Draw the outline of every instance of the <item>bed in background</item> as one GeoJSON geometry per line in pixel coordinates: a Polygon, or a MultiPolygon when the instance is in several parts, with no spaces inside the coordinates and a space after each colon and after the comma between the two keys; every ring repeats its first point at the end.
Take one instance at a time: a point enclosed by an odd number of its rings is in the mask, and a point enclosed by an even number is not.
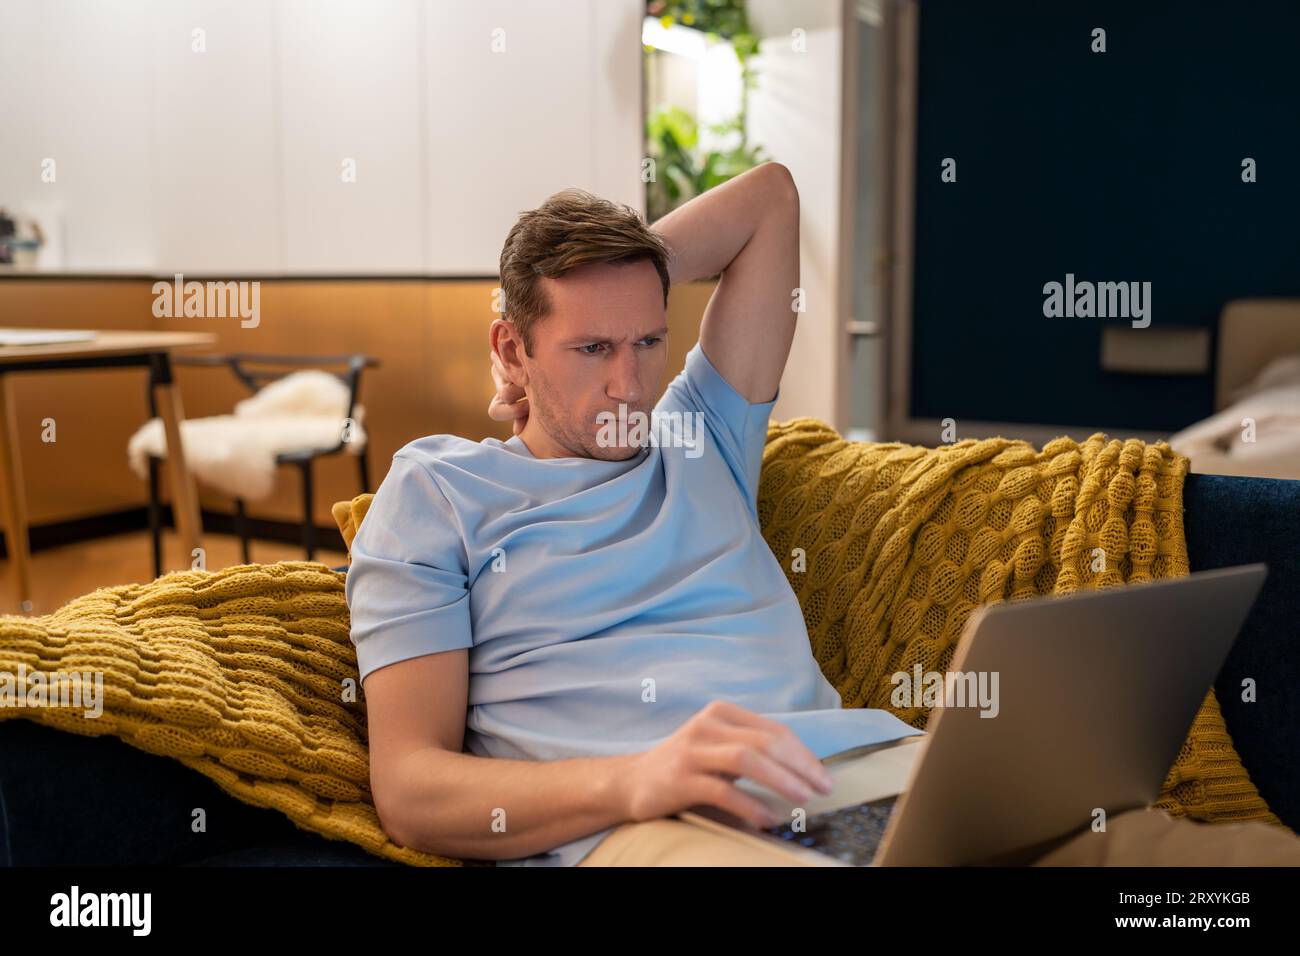
{"type": "Polygon", "coordinates": [[[1171,436],[1169,442],[1174,449],[1189,457],[1193,473],[1300,479],[1300,299],[1244,299],[1227,303],[1220,318],[1217,350],[1214,415],[1171,436]]]}

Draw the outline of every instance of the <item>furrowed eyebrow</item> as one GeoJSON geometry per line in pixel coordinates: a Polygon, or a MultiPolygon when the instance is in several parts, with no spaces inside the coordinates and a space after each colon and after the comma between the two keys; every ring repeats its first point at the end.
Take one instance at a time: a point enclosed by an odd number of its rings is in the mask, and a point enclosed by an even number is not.
{"type": "MultiPolygon", "coordinates": [[[[580,336],[576,336],[566,341],[564,345],[608,344],[611,340],[595,334],[588,337],[580,336]]],[[[640,335],[633,341],[637,341],[650,336],[661,336],[665,335],[670,331],[666,326],[640,335]]]]}

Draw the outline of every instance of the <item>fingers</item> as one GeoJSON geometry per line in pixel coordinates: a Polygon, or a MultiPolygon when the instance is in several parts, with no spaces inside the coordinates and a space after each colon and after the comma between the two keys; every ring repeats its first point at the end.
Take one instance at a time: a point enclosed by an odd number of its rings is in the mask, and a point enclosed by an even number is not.
{"type": "Polygon", "coordinates": [[[770,810],[759,800],[746,794],[720,777],[707,775],[697,778],[696,784],[690,788],[690,798],[692,805],[705,805],[717,807],[757,828],[772,827],[783,821],[782,817],[770,810]]]}
{"type": "MultiPolygon", "coordinates": [[[[498,364],[493,364],[492,374],[497,390],[497,395],[500,400],[507,405],[515,403],[520,399],[526,397],[525,389],[509,380],[503,367],[498,364]]],[[[494,363],[498,362],[493,354],[494,363]]]]}
{"type": "MultiPolygon", "coordinates": [[[[706,713],[721,722],[722,729],[716,734],[720,738],[745,744],[777,762],[800,776],[804,784],[828,793],[832,785],[829,773],[817,757],[788,726],[726,701],[716,700],[707,705],[706,713]]],[[[711,733],[706,722],[703,729],[706,734],[711,733]]]]}
{"type": "Polygon", "coordinates": [[[789,768],[756,748],[740,741],[697,748],[693,753],[696,760],[696,768],[712,773],[723,773],[729,776],[745,777],[782,795],[793,804],[801,805],[813,798],[814,790],[812,786],[789,768]]]}
{"type": "MultiPolygon", "coordinates": [[[[828,793],[833,789],[833,780],[826,768],[790,730],[791,741],[783,734],[774,736],[763,730],[732,727],[718,743],[740,745],[774,763],[804,795],[798,796],[798,800],[805,800],[815,792],[828,793]]],[[[785,788],[774,786],[765,779],[758,781],[784,793],[789,793],[785,788]]]]}
{"type": "Polygon", "coordinates": [[[528,414],[528,404],[526,396],[517,396],[505,401],[502,393],[498,392],[492,399],[489,405],[488,414],[494,421],[519,421],[526,418],[528,414]]]}
{"type": "Polygon", "coordinates": [[[499,357],[494,350],[490,350],[491,373],[497,390],[489,404],[488,413],[489,417],[497,421],[512,421],[516,436],[521,431],[528,416],[528,405],[526,392],[522,387],[511,382],[499,357]]]}

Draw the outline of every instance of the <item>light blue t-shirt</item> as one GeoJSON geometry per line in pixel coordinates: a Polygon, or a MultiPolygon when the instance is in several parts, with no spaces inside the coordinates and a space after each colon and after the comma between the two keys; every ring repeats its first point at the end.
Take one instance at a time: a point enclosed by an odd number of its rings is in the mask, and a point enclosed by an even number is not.
{"type": "MultiPolygon", "coordinates": [[[[545,760],[642,752],[668,736],[713,699],[724,699],[790,725],[819,758],[858,745],[922,733],[883,710],[846,709],[814,659],[799,602],[761,533],[755,507],[771,402],[751,404],[721,376],[697,342],[657,405],[648,444],[627,460],[536,459],[519,438],[472,440],[446,435],[422,437],[399,449],[352,544],[346,590],[361,679],[384,665],[433,653],[468,647],[469,681],[465,749],[484,757],[545,760]]],[[[612,827],[536,856],[501,865],[574,865],[612,831],[612,827]]]]}

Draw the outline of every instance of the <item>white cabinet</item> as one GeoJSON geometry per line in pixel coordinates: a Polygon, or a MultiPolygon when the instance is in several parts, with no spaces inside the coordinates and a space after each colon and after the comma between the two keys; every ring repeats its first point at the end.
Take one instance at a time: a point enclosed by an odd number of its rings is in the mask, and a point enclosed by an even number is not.
{"type": "Polygon", "coordinates": [[[641,4],[635,0],[551,0],[541,3],[495,0],[472,2],[428,1],[425,28],[428,91],[426,116],[430,148],[428,206],[430,230],[429,271],[456,274],[495,274],[503,240],[520,211],[537,206],[550,194],[568,186],[579,186],[643,208],[639,165],[642,148],[640,132],[641,4]],[[613,50],[615,38],[625,49],[613,50]]]}
{"type": "Polygon", "coordinates": [[[229,275],[320,274],[494,276],[502,242],[518,214],[565,186],[578,186],[643,210],[640,0],[131,0],[3,0],[0,11],[0,207],[37,203],[60,233],[66,269],[229,275]],[[41,161],[56,159],[57,183],[40,182],[41,161]]]}
{"type": "Polygon", "coordinates": [[[218,0],[152,0],[135,6],[125,27],[152,32],[151,60],[155,68],[153,134],[154,174],[154,217],[157,239],[158,269],[163,273],[277,272],[285,267],[281,172],[276,149],[277,106],[275,77],[274,4],[261,2],[231,3],[218,0]]]}
{"type": "Polygon", "coordinates": [[[56,255],[55,266],[77,269],[151,269],[156,261],[156,244],[151,195],[155,153],[152,137],[152,75],[147,22],[129,30],[123,25],[139,17],[139,7],[128,0],[92,2],[49,2],[45,0],[6,0],[0,4],[0,206],[23,217],[35,216],[47,235],[47,251],[56,255]]]}
{"type": "Polygon", "coordinates": [[[285,270],[291,273],[412,274],[425,271],[424,200],[426,161],[422,144],[421,0],[281,0],[277,11],[279,52],[281,192],[285,222],[285,270]]]}

